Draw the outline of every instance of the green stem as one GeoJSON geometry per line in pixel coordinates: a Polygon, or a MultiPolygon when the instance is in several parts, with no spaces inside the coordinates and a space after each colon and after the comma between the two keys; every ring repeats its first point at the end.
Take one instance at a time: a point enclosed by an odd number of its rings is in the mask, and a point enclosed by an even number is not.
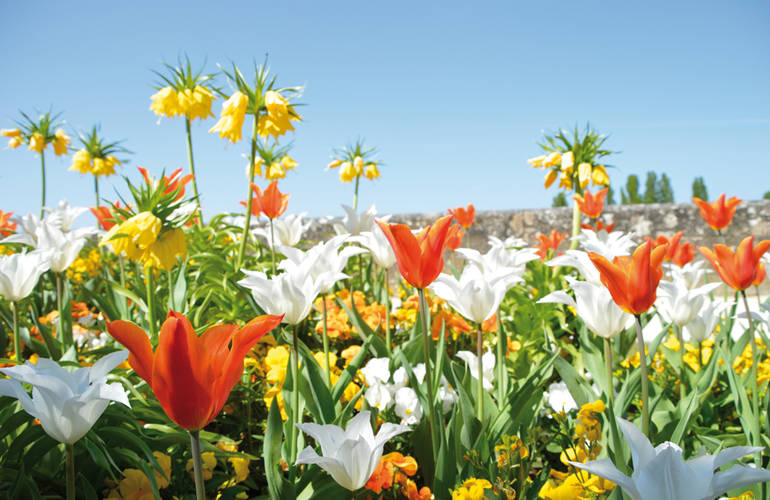
{"type": "Polygon", "coordinates": [[[477,332],[477,386],[476,415],[479,421],[483,424],[483,396],[484,392],[483,385],[483,366],[482,362],[483,350],[483,333],[480,323],[477,332]]]}
{"type": "Polygon", "coordinates": [[[387,269],[383,268],[385,296],[385,324],[386,346],[389,357],[392,350],[392,342],[390,326],[390,294],[388,278],[388,273],[387,269]]]}
{"type": "Polygon", "coordinates": [[[155,345],[157,341],[157,334],[155,329],[153,297],[152,268],[146,268],[145,271],[146,277],[145,281],[146,287],[147,315],[150,335],[153,345],[155,345]]]}
{"type": "Polygon", "coordinates": [[[200,445],[200,433],[197,429],[196,431],[189,431],[191,444],[191,448],[194,470],[194,477],[196,493],[196,500],[205,500],[205,488],[203,474],[202,459],[200,445]]]}
{"type": "MultiPolygon", "coordinates": [[[[746,311],[747,318],[749,323],[749,332],[752,351],[752,362],[749,376],[751,380],[750,385],[752,392],[752,410],[753,414],[752,425],[752,446],[761,446],[760,428],[761,428],[759,409],[759,401],[760,397],[757,376],[757,366],[760,358],[758,348],[754,334],[754,326],[745,290],[741,290],[741,293],[746,311]]],[[[755,453],[755,462],[759,468],[762,465],[761,453],[755,453]]]]}
{"type": "Polygon", "coordinates": [[[273,218],[269,218],[270,231],[271,241],[271,266],[272,274],[274,277],[276,273],[275,254],[275,246],[274,227],[273,218]]]}
{"type": "Polygon", "coordinates": [[[326,297],[322,292],[321,296],[323,307],[322,311],[323,317],[323,346],[325,358],[326,365],[326,369],[327,385],[331,390],[330,365],[329,342],[328,336],[327,325],[327,314],[326,297]]]}
{"type": "Polygon", "coordinates": [[[292,422],[290,438],[290,466],[294,471],[294,466],[298,452],[297,447],[299,428],[295,425],[300,423],[299,400],[299,386],[298,382],[299,376],[299,369],[298,346],[299,324],[297,324],[294,329],[292,351],[292,396],[292,422]]]}
{"type": "Polygon", "coordinates": [[[358,201],[358,193],[359,187],[360,175],[356,177],[354,192],[353,207],[353,209],[354,213],[357,209],[358,201]]]}
{"type": "Polygon", "coordinates": [[[430,338],[431,334],[430,330],[429,309],[425,294],[424,288],[418,288],[418,294],[420,310],[420,316],[423,339],[423,348],[425,367],[426,371],[425,378],[428,394],[428,404],[426,409],[426,421],[428,425],[434,462],[436,463],[438,456],[438,442],[433,433],[439,430],[434,428],[433,422],[434,410],[434,400],[433,383],[431,363],[432,359],[430,353],[430,338]]]}
{"type": "Polygon", "coordinates": [[[71,328],[65,328],[65,323],[63,315],[64,313],[63,290],[62,273],[54,273],[56,278],[57,300],[57,307],[59,314],[59,324],[60,336],[63,346],[63,351],[66,351],[69,347],[73,345],[72,331],[71,328]]]}
{"type": "Polygon", "coordinates": [[[615,462],[618,463],[624,473],[625,471],[625,456],[619,435],[617,422],[615,418],[615,402],[613,378],[613,353],[610,339],[604,337],[604,349],[605,365],[607,377],[607,385],[606,389],[608,401],[608,415],[610,419],[609,423],[612,445],[616,458],[615,462]]]}
{"type": "Polygon", "coordinates": [[[643,433],[650,440],[650,426],[649,403],[649,384],[647,362],[643,337],[640,315],[635,315],[637,335],[637,341],[640,358],[642,397],[642,421],[643,433]]]}
{"type": "Polygon", "coordinates": [[[98,180],[99,182],[98,176],[94,175],[94,187],[96,202],[96,206],[97,210],[100,205],[99,184],[98,180]]]}
{"type": "Polygon", "coordinates": [[[612,349],[610,341],[608,338],[604,338],[604,348],[605,362],[607,378],[607,393],[609,404],[614,410],[614,399],[613,376],[612,368],[613,366],[613,360],[612,349]]]}
{"type": "Polygon", "coordinates": [[[22,354],[20,344],[20,340],[18,324],[18,301],[12,301],[11,303],[13,319],[13,333],[14,349],[16,361],[17,364],[22,364],[22,354]]]}
{"type": "Polygon", "coordinates": [[[704,366],[703,359],[703,342],[699,340],[698,358],[699,364],[699,368],[702,370],[704,366]]]}
{"type": "Polygon", "coordinates": [[[240,269],[242,264],[248,237],[250,230],[250,224],[253,200],[251,184],[253,183],[255,172],[255,162],[257,138],[258,113],[255,113],[254,115],[249,168],[249,180],[248,185],[246,214],[240,244],[236,261],[236,270],[240,269]]]}
{"type": "Polygon", "coordinates": [[[579,208],[577,202],[573,202],[573,206],[572,227],[571,231],[572,239],[570,243],[570,249],[573,250],[577,249],[579,242],[574,238],[580,234],[580,217],[581,213],[579,208]]]}
{"type": "Polygon", "coordinates": [[[190,119],[186,117],[185,119],[186,133],[186,140],[188,156],[191,174],[193,175],[192,182],[193,189],[197,207],[198,219],[198,226],[203,228],[203,218],[198,188],[197,185],[197,177],[195,172],[191,134],[191,124],[190,119]]]}
{"type": "Polygon", "coordinates": [[[66,500],[75,500],[76,496],[75,479],[74,447],[74,444],[65,444],[66,456],[66,500]]]}
{"type": "Polygon", "coordinates": [[[680,400],[682,400],[686,397],[686,393],[687,389],[685,379],[686,374],[684,357],[685,353],[685,346],[683,336],[682,327],[675,324],[674,326],[679,344],[679,351],[680,365],[679,369],[680,389],[680,400]]]}
{"type": "Polygon", "coordinates": [[[504,381],[505,367],[505,363],[507,351],[507,338],[505,333],[502,328],[502,323],[500,320],[500,308],[498,308],[497,313],[498,336],[496,346],[496,374],[498,409],[502,410],[504,405],[505,393],[504,381]]]}
{"type": "Polygon", "coordinates": [[[40,152],[41,160],[41,177],[42,181],[41,192],[41,200],[40,219],[42,219],[44,214],[43,208],[46,202],[46,182],[45,165],[45,161],[44,152],[42,151],[40,152]]]}

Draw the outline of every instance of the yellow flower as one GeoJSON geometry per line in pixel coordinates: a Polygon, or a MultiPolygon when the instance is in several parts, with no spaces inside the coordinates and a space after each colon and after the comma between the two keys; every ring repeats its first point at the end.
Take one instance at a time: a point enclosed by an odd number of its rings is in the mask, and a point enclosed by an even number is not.
{"type": "Polygon", "coordinates": [[[297,121],[301,120],[301,116],[292,114],[293,109],[282,95],[275,91],[270,90],[265,93],[264,100],[265,106],[267,109],[267,114],[261,114],[258,121],[258,134],[263,137],[270,135],[277,139],[281,135],[285,134],[289,130],[294,130],[291,120],[297,121]]]}
{"type": "Polygon", "coordinates": [[[597,165],[593,167],[592,175],[593,185],[607,186],[611,183],[607,173],[604,165],[597,165]]]}
{"type": "Polygon", "coordinates": [[[53,141],[53,146],[54,154],[58,156],[67,153],[67,148],[70,144],[71,140],[63,129],[60,128],[55,131],[55,138],[53,141]]]}
{"type": "Polygon", "coordinates": [[[298,162],[297,162],[292,158],[287,155],[281,158],[281,163],[286,171],[294,169],[298,166],[298,162]]]}
{"type": "Polygon", "coordinates": [[[284,346],[277,346],[270,349],[264,359],[264,369],[266,373],[266,381],[272,385],[282,385],[285,377],[290,354],[288,349],[284,346]]]}
{"type": "MultiPolygon", "coordinates": [[[[203,452],[201,455],[202,463],[202,467],[203,477],[204,481],[210,480],[213,475],[213,469],[216,467],[217,463],[215,456],[213,452],[203,452]]],[[[186,466],[186,471],[190,473],[191,477],[194,477],[194,465],[192,459],[188,459],[186,466]]]]}
{"type": "Polygon", "coordinates": [[[264,98],[264,102],[267,109],[268,113],[275,115],[288,114],[289,110],[288,103],[284,97],[278,92],[269,89],[265,94],[264,98]]]}
{"type": "Polygon", "coordinates": [[[280,411],[282,419],[285,420],[287,419],[287,414],[285,410],[284,401],[282,392],[282,388],[279,386],[273,386],[266,391],[264,395],[263,400],[268,409],[270,408],[274,399],[280,411]]]}
{"type": "Polygon", "coordinates": [[[559,188],[564,188],[568,190],[572,190],[572,177],[571,172],[565,171],[567,170],[562,170],[559,177],[559,188]]]}
{"type": "Polygon", "coordinates": [[[585,188],[589,183],[591,179],[592,168],[590,164],[586,162],[578,164],[578,178],[581,188],[585,188]]]}
{"type": "Polygon", "coordinates": [[[155,477],[156,483],[159,489],[166,488],[170,484],[169,480],[171,475],[171,458],[167,455],[156,450],[153,454],[156,460],[163,471],[165,475],[161,474],[157,471],[155,471],[155,477]]]}
{"type": "Polygon", "coordinates": [[[554,182],[558,176],[559,174],[557,170],[553,169],[546,174],[545,181],[544,186],[545,184],[545,188],[549,188],[554,182]]]}
{"type": "Polygon", "coordinates": [[[575,474],[570,474],[561,484],[557,485],[549,481],[544,484],[539,492],[539,497],[548,500],[582,500],[587,498],[584,494],[584,490],[575,474]]]}
{"type": "Polygon", "coordinates": [[[341,164],[339,174],[341,181],[346,182],[352,182],[356,177],[355,168],[351,162],[346,161],[341,164]]]}
{"type": "Polygon", "coordinates": [[[452,492],[452,500],[483,500],[485,497],[485,491],[483,490],[493,488],[490,482],[484,479],[478,479],[472,478],[465,481],[461,487],[459,487],[452,492]]]}
{"type": "Polygon", "coordinates": [[[342,164],[342,160],[336,159],[332,161],[327,165],[327,169],[330,169],[338,167],[342,164]]]}
{"type": "Polygon", "coordinates": [[[240,92],[236,91],[230,98],[223,103],[222,108],[221,117],[217,123],[209,130],[210,133],[219,132],[220,138],[224,138],[229,140],[235,144],[241,139],[241,132],[246,110],[249,100],[247,96],[240,92]]]}
{"type": "Polygon", "coordinates": [[[8,143],[8,147],[15,149],[20,145],[22,144],[21,139],[15,137],[10,139],[8,143]]]}
{"type": "Polygon", "coordinates": [[[150,482],[146,475],[141,470],[133,468],[123,470],[124,478],[119,482],[118,487],[119,496],[112,498],[118,498],[136,500],[154,500],[154,496],[150,482]]]}
{"type": "Polygon", "coordinates": [[[352,345],[342,351],[341,356],[345,361],[345,366],[349,365],[352,360],[357,356],[361,349],[361,345],[352,345]]]}
{"type": "Polygon", "coordinates": [[[567,170],[571,170],[574,165],[574,155],[572,151],[568,151],[561,155],[561,171],[567,170]]]}
{"type": "Polygon", "coordinates": [[[544,158],[542,166],[545,167],[552,167],[558,165],[562,160],[562,155],[557,152],[552,152],[544,158]]]}
{"type": "Polygon", "coordinates": [[[529,164],[534,168],[543,167],[546,157],[546,155],[541,155],[536,157],[528,159],[527,162],[529,164]]]}
{"type": "Polygon", "coordinates": [[[361,156],[356,156],[354,159],[353,163],[353,167],[355,171],[356,176],[360,176],[363,172],[363,168],[364,164],[363,159],[361,156]]]}
{"type": "MultiPolygon", "coordinates": [[[[314,358],[319,365],[324,371],[326,368],[326,357],[324,352],[320,351],[313,354],[314,358]]],[[[337,361],[337,355],[331,351],[329,354],[329,365],[333,370],[335,366],[337,361]]]]}
{"type": "Polygon", "coordinates": [[[379,178],[380,174],[378,170],[377,165],[373,163],[369,163],[371,164],[367,164],[364,170],[364,174],[367,179],[372,180],[378,178],[379,178]]]}
{"type": "Polygon", "coordinates": [[[151,96],[151,101],[150,110],[154,111],[156,115],[164,115],[169,118],[182,114],[182,110],[176,90],[170,86],[167,86],[160,89],[158,92],[151,96]]]}
{"type": "Polygon", "coordinates": [[[186,254],[186,241],[184,231],[180,228],[175,228],[161,233],[153,243],[149,246],[141,257],[141,260],[145,266],[159,268],[167,271],[172,269],[177,263],[177,255],[183,258],[186,254]]]}
{"type": "Polygon", "coordinates": [[[83,174],[91,172],[91,158],[88,152],[84,149],[79,149],[73,156],[73,161],[71,166],[68,170],[79,172],[83,174]]]}
{"type": "Polygon", "coordinates": [[[21,136],[21,130],[17,128],[13,129],[0,129],[0,136],[11,138],[20,138],[21,136]]]}
{"type": "Polygon", "coordinates": [[[214,115],[211,110],[212,105],[212,101],[217,98],[208,90],[210,89],[197,85],[192,89],[186,89],[178,94],[178,100],[181,113],[185,115],[191,121],[197,118],[204,119],[214,115]]]}
{"type": "Polygon", "coordinates": [[[145,211],[135,215],[118,225],[113,226],[102,239],[100,246],[107,244],[111,244],[116,254],[125,253],[128,258],[136,261],[146,249],[156,241],[161,228],[161,221],[150,212],[145,211]]]}
{"type": "Polygon", "coordinates": [[[43,135],[38,132],[34,132],[30,137],[28,149],[32,151],[35,151],[42,154],[42,152],[46,146],[45,139],[43,135]]]}

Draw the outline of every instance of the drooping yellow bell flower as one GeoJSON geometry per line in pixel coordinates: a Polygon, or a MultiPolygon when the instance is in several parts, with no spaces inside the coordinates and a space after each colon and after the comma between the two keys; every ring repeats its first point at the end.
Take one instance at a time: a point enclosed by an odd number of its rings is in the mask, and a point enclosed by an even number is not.
{"type": "Polygon", "coordinates": [[[300,121],[302,117],[292,114],[293,110],[286,99],[279,93],[275,91],[270,90],[265,93],[264,100],[267,113],[260,115],[258,122],[258,134],[263,137],[270,135],[277,139],[281,135],[294,130],[291,120],[300,121]]]}
{"type": "Polygon", "coordinates": [[[249,100],[247,96],[240,92],[236,91],[228,100],[223,103],[222,108],[221,117],[217,123],[209,130],[210,133],[219,132],[220,138],[224,138],[229,140],[235,144],[241,139],[241,132],[246,110],[249,100]]]}
{"type": "Polygon", "coordinates": [[[286,171],[294,169],[298,166],[298,162],[296,161],[292,158],[287,155],[281,158],[281,163],[283,167],[286,171]]]}
{"type": "Polygon", "coordinates": [[[533,168],[543,167],[546,156],[547,155],[539,155],[541,156],[534,157],[527,160],[527,163],[531,165],[533,168]]]}
{"type": "Polygon", "coordinates": [[[544,158],[542,166],[545,167],[552,167],[558,165],[562,160],[562,155],[558,152],[552,152],[544,158]]]}
{"type": "Polygon", "coordinates": [[[211,110],[212,101],[217,98],[212,94],[208,88],[197,85],[192,89],[186,89],[178,94],[178,100],[181,111],[189,120],[193,120],[197,118],[205,119],[209,116],[214,116],[211,110]]]}
{"type": "Polygon", "coordinates": [[[562,171],[569,169],[570,171],[574,165],[574,155],[572,151],[568,151],[561,155],[561,163],[560,168],[561,166],[562,171]]]}
{"type": "Polygon", "coordinates": [[[21,130],[17,128],[13,128],[15,129],[0,129],[0,136],[11,138],[20,138],[21,136],[21,130]]]}
{"type": "Polygon", "coordinates": [[[591,180],[592,167],[589,163],[583,162],[578,165],[578,178],[581,189],[587,186],[591,180]]]}
{"type": "Polygon", "coordinates": [[[135,215],[120,224],[113,226],[103,238],[99,244],[101,246],[107,244],[111,244],[116,254],[125,253],[128,258],[132,260],[138,260],[147,248],[155,242],[161,229],[161,220],[150,212],[146,211],[135,215]]]}
{"type": "Polygon", "coordinates": [[[44,136],[40,132],[35,132],[30,136],[28,149],[42,154],[42,151],[45,149],[46,145],[44,136]]]}
{"type": "Polygon", "coordinates": [[[345,161],[340,166],[339,177],[342,182],[351,182],[357,177],[354,166],[351,162],[345,161]]]}
{"type": "Polygon", "coordinates": [[[376,164],[370,163],[365,166],[364,173],[365,177],[370,180],[374,179],[379,178],[380,174],[376,164]]]}
{"type": "Polygon", "coordinates": [[[165,231],[159,235],[155,241],[144,251],[140,258],[143,264],[147,267],[153,267],[169,271],[177,264],[177,256],[183,257],[187,254],[186,241],[184,231],[180,228],[165,231]]]}
{"type": "Polygon", "coordinates": [[[593,167],[592,175],[593,185],[607,186],[611,183],[607,173],[604,165],[597,165],[593,167]]]}
{"type": "Polygon", "coordinates": [[[172,86],[167,86],[162,88],[157,92],[151,96],[151,103],[150,108],[155,114],[171,118],[182,114],[182,109],[179,103],[177,91],[172,86]]]}
{"type": "Polygon", "coordinates": [[[58,156],[67,153],[67,149],[71,142],[71,140],[63,129],[60,128],[55,131],[55,138],[53,141],[53,146],[54,154],[58,156]]]}
{"type": "Polygon", "coordinates": [[[15,137],[10,139],[8,143],[8,147],[12,149],[16,149],[22,143],[20,139],[15,137]]]}
{"type": "Polygon", "coordinates": [[[550,169],[546,175],[544,184],[545,188],[549,188],[555,181],[557,178],[559,174],[557,170],[554,169],[550,169]]]}
{"type": "Polygon", "coordinates": [[[88,152],[84,149],[79,149],[73,156],[73,161],[71,167],[68,169],[71,171],[76,171],[82,173],[82,174],[91,173],[92,169],[91,158],[88,152]]]}
{"type": "Polygon", "coordinates": [[[363,169],[364,165],[363,158],[360,156],[356,156],[353,162],[353,166],[355,173],[356,176],[359,176],[363,174],[363,169]]]}
{"type": "Polygon", "coordinates": [[[342,164],[342,160],[336,159],[332,161],[327,165],[327,169],[332,169],[338,167],[342,164]]]}

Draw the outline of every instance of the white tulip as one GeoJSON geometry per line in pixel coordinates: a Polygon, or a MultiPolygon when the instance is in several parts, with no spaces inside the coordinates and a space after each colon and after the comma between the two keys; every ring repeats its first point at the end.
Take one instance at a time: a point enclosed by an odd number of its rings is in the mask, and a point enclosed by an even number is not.
{"type": "Polygon", "coordinates": [[[675,324],[681,327],[690,322],[702,308],[707,294],[721,286],[721,283],[711,283],[697,288],[691,289],[687,288],[687,283],[683,280],[677,280],[673,282],[661,280],[657,291],[658,297],[656,303],[659,311],[666,320],[675,324]]]}
{"type": "Polygon", "coordinates": [[[48,223],[44,223],[37,229],[37,248],[40,250],[50,250],[50,267],[51,271],[58,273],[65,271],[74,262],[85,243],[85,238],[75,231],[66,233],[53,225],[48,223]]]}
{"type": "Polygon", "coordinates": [[[265,273],[241,269],[247,276],[236,283],[251,290],[254,300],[266,313],[276,315],[285,314],[283,322],[293,325],[297,324],[307,317],[319,292],[318,284],[313,280],[311,276],[304,273],[294,272],[286,272],[268,279],[265,273]]]}
{"type": "Polygon", "coordinates": [[[611,261],[617,256],[622,256],[629,255],[632,248],[636,247],[636,243],[632,239],[632,233],[624,233],[619,231],[615,231],[608,233],[605,231],[595,232],[589,229],[582,229],[580,234],[574,238],[579,242],[582,249],[588,252],[594,252],[599,254],[611,261]]]}
{"type": "Polygon", "coordinates": [[[376,263],[383,268],[388,269],[396,264],[396,258],[391,245],[379,225],[371,231],[365,231],[356,236],[351,237],[349,241],[357,243],[368,249],[376,263]]]}
{"type": "Polygon", "coordinates": [[[50,268],[50,252],[44,251],[27,252],[8,255],[0,255],[0,295],[12,302],[20,301],[31,293],[42,274],[50,268]]]}
{"type": "Polygon", "coordinates": [[[43,429],[53,438],[62,443],[73,444],[87,433],[105,410],[111,400],[130,406],[125,390],[120,383],[106,384],[106,375],[119,364],[127,359],[129,351],[123,350],[106,355],[90,367],[82,367],[71,373],[52,360],[44,358],[39,358],[36,365],[30,362],[12,367],[0,369],[0,371],[14,380],[0,380],[0,394],[17,398],[26,412],[39,420],[43,429]],[[33,386],[31,399],[20,383],[29,384],[33,386]]]}
{"type": "Polygon", "coordinates": [[[705,277],[705,271],[703,267],[707,261],[702,260],[690,262],[681,267],[671,263],[663,263],[669,272],[673,281],[680,281],[684,282],[687,288],[692,289],[702,283],[705,277]]]}
{"type": "Polygon", "coordinates": [[[495,236],[489,236],[488,241],[490,248],[501,247],[507,249],[524,249],[530,246],[524,239],[513,237],[507,237],[504,241],[495,236]]]}
{"type": "Polygon", "coordinates": [[[513,249],[509,249],[502,246],[495,246],[490,248],[486,254],[482,254],[478,251],[473,249],[463,248],[457,249],[457,253],[461,255],[472,264],[479,268],[482,274],[487,277],[495,277],[506,276],[506,289],[511,287],[516,283],[522,281],[522,276],[526,270],[526,263],[535,260],[539,258],[534,248],[526,248],[517,250],[513,249]]]}
{"type": "Polygon", "coordinates": [[[58,227],[65,233],[70,231],[75,219],[84,213],[88,211],[88,207],[70,207],[68,202],[62,199],[54,209],[47,207],[42,208],[49,214],[44,219],[55,224],[58,227]]]}
{"type": "MultiPolygon", "coordinates": [[[[333,226],[337,235],[348,235],[355,236],[367,231],[374,231],[374,222],[377,212],[376,207],[372,205],[359,215],[352,207],[343,204],[342,206],[346,213],[341,223],[334,223],[333,226]]],[[[388,220],[391,216],[386,216],[381,220],[388,220]]]]}
{"type": "Polygon", "coordinates": [[[587,281],[593,284],[603,286],[601,282],[600,274],[598,270],[594,265],[585,251],[579,250],[567,250],[561,255],[553,258],[544,264],[553,267],[561,266],[568,267],[573,267],[577,269],[582,277],[587,281]]]}
{"type": "Polygon", "coordinates": [[[617,420],[631,451],[634,469],[631,478],[616,468],[610,459],[595,460],[586,463],[568,462],[574,466],[616,483],[634,500],[712,500],[732,489],[744,488],[758,482],[770,481],[770,471],[764,469],[737,465],[728,470],[715,473],[717,469],[743,456],[761,451],[762,447],[732,447],[723,450],[717,455],[704,454],[685,462],[682,456],[682,450],[676,444],[669,442],[663,443],[654,448],[646,436],[628,421],[618,418],[617,420]]]}
{"type": "Polygon", "coordinates": [[[409,427],[388,423],[382,424],[378,433],[374,435],[371,425],[369,411],[363,411],[352,418],[345,430],[335,425],[320,425],[312,423],[296,424],[301,430],[315,439],[321,447],[322,454],[320,457],[313,448],[308,447],[301,451],[295,464],[315,464],[327,471],[338,484],[352,492],[364,486],[379,463],[386,442],[398,435],[409,431],[409,427]]]}
{"type": "Polygon", "coordinates": [[[684,340],[692,340],[697,342],[701,342],[710,337],[716,328],[717,324],[720,323],[722,314],[725,310],[731,307],[733,303],[710,301],[705,305],[703,305],[691,321],[685,325],[683,333],[684,340]]]}
{"type": "MultiPolygon", "coordinates": [[[[302,220],[306,213],[288,215],[282,218],[273,220],[275,243],[276,246],[280,245],[292,247],[297,245],[301,240],[303,234],[312,222],[303,223],[302,220]]],[[[264,238],[268,247],[271,247],[272,243],[270,228],[268,226],[255,229],[253,233],[264,238]]]]}
{"type": "Polygon", "coordinates": [[[316,244],[306,252],[288,246],[278,246],[278,251],[288,257],[279,264],[279,268],[292,272],[300,269],[311,276],[317,283],[321,293],[328,293],[333,288],[337,281],[348,278],[342,271],[347,264],[349,257],[365,252],[361,247],[350,246],[340,249],[348,236],[344,235],[332,237],[329,241],[316,244]]]}
{"type": "Polygon", "coordinates": [[[436,295],[445,300],[458,312],[468,320],[481,323],[496,313],[505,295],[512,277],[512,273],[500,274],[494,277],[483,275],[480,269],[475,266],[465,266],[459,280],[450,274],[441,273],[429,287],[436,295]]]}
{"type": "MultiPolygon", "coordinates": [[[[494,373],[496,358],[494,354],[489,350],[483,354],[481,359],[482,367],[482,383],[484,390],[490,391],[493,389],[494,373]]],[[[474,379],[478,379],[478,359],[477,355],[469,351],[460,351],[455,355],[465,362],[469,370],[470,374],[474,379]]]]}

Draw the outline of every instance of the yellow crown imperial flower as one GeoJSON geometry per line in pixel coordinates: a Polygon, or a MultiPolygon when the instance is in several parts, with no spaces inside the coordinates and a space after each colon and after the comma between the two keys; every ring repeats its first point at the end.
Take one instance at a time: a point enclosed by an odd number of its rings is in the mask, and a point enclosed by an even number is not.
{"type": "Polygon", "coordinates": [[[240,92],[236,91],[230,98],[223,103],[222,108],[221,117],[217,123],[209,130],[210,133],[219,132],[220,138],[224,138],[229,140],[235,144],[241,139],[241,132],[246,110],[249,100],[247,96],[240,92]]]}
{"type": "Polygon", "coordinates": [[[44,136],[40,132],[35,132],[30,136],[28,149],[42,154],[42,151],[45,149],[46,145],[44,136]]]}
{"type": "Polygon", "coordinates": [[[151,96],[151,101],[150,110],[154,111],[156,115],[165,115],[168,119],[182,114],[182,109],[180,105],[178,95],[176,90],[170,86],[167,86],[162,88],[156,93],[151,96]]]}
{"type": "Polygon", "coordinates": [[[63,129],[60,128],[55,131],[55,138],[53,141],[53,146],[54,154],[58,156],[67,153],[67,149],[71,142],[71,140],[63,129]]]}
{"type": "Polygon", "coordinates": [[[192,89],[186,89],[178,94],[178,100],[181,111],[189,120],[193,120],[197,118],[205,119],[209,116],[214,116],[211,110],[212,102],[216,98],[208,88],[197,85],[192,89]]]}
{"type": "Polygon", "coordinates": [[[578,165],[578,178],[581,189],[587,186],[591,180],[592,171],[592,167],[588,162],[583,162],[578,165]]]}
{"type": "Polygon", "coordinates": [[[156,240],[150,245],[140,257],[141,262],[147,267],[153,267],[169,271],[177,264],[177,256],[183,257],[187,254],[186,241],[184,231],[180,228],[176,228],[160,233],[156,240]]]}
{"type": "Polygon", "coordinates": [[[592,180],[594,185],[603,186],[607,186],[611,183],[607,173],[604,165],[597,165],[593,167],[592,175],[592,180]]]}
{"type": "Polygon", "coordinates": [[[562,155],[558,152],[553,152],[545,156],[543,160],[543,167],[552,167],[558,165],[562,160],[562,155]]]}
{"type": "Polygon", "coordinates": [[[286,99],[277,91],[268,90],[265,94],[264,101],[268,113],[260,115],[258,122],[258,134],[263,137],[270,135],[277,139],[281,135],[285,134],[288,130],[295,131],[291,121],[301,121],[301,116],[293,114],[293,110],[286,99]]]}
{"type": "Polygon", "coordinates": [[[0,129],[0,136],[11,138],[20,138],[21,136],[21,130],[17,128],[13,129],[0,129]]]}
{"type": "Polygon", "coordinates": [[[150,212],[146,211],[135,215],[118,225],[113,226],[103,238],[99,245],[111,244],[116,254],[125,253],[128,258],[134,260],[140,259],[144,251],[148,249],[156,240],[161,230],[161,220],[150,212]]]}
{"type": "Polygon", "coordinates": [[[326,168],[328,169],[332,169],[338,167],[342,164],[342,160],[336,159],[335,159],[328,164],[326,168]]]}
{"type": "Polygon", "coordinates": [[[355,169],[352,163],[346,161],[341,164],[339,174],[341,182],[351,182],[356,178],[356,174],[355,169]]]}
{"type": "Polygon", "coordinates": [[[364,175],[365,175],[367,179],[372,180],[378,178],[379,178],[380,174],[376,164],[372,163],[368,164],[367,164],[364,170],[364,175]]]}
{"type": "Polygon", "coordinates": [[[85,174],[91,172],[91,158],[88,152],[84,149],[79,149],[73,156],[72,166],[68,169],[71,171],[76,171],[85,174]]]}
{"type": "Polygon", "coordinates": [[[572,151],[568,151],[561,155],[561,168],[564,172],[564,170],[571,169],[574,165],[574,155],[572,151]]]}

